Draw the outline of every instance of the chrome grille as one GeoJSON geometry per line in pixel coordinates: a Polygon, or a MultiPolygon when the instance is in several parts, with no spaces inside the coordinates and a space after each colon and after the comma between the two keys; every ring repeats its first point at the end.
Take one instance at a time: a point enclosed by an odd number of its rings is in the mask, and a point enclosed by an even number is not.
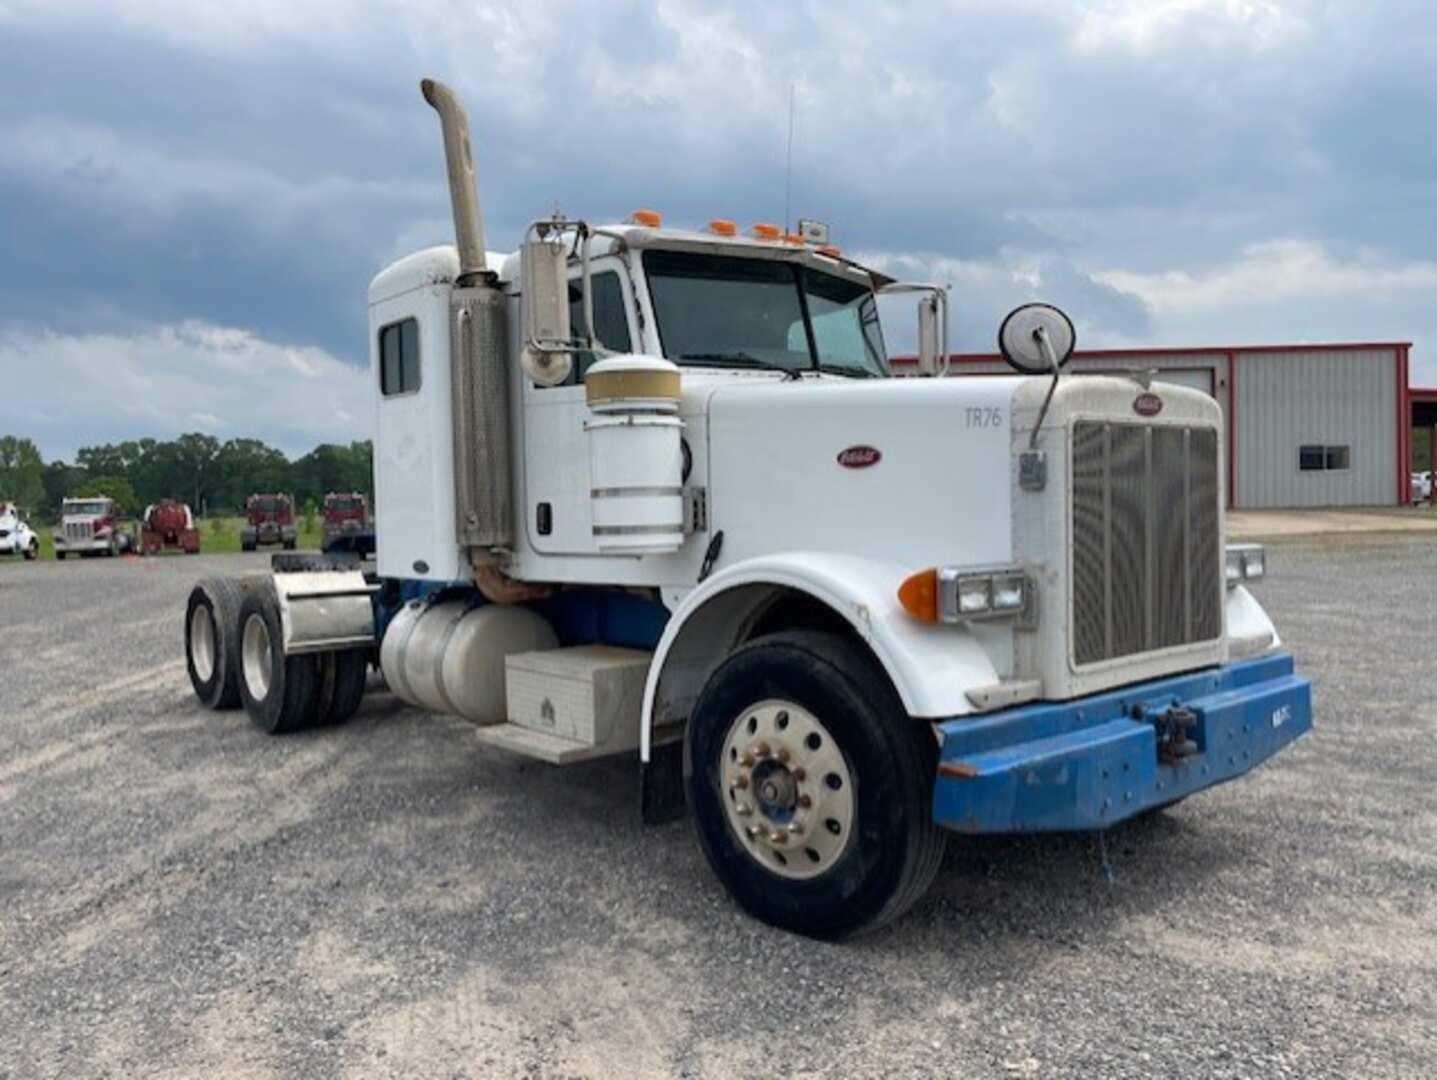
{"type": "Polygon", "coordinates": [[[1072,493],[1073,657],[1078,665],[1217,638],[1221,627],[1222,566],[1220,556],[1217,433],[1213,428],[1156,426],[1117,422],[1079,421],[1073,427],[1072,493]]]}
{"type": "Polygon", "coordinates": [[[64,526],[64,534],[66,539],[72,541],[92,539],[93,533],[93,525],[88,522],[66,522],[64,526]]]}

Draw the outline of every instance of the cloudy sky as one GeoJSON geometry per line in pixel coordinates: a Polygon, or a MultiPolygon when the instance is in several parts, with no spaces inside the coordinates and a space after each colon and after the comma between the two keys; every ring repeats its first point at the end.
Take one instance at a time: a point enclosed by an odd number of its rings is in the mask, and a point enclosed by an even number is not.
{"type": "MultiPolygon", "coordinates": [[[[469,105],[490,248],[512,248],[526,222],[557,207],[594,220],[619,220],[637,205],[660,207],[669,223],[781,218],[789,94],[794,96],[793,214],[827,220],[842,247],[892,271],[953,283],[955,348],[989,349],[998,320],[1012,304],[1041,297],[1069,310],[1085,346],[1412,339],[1414,382],[1437,384],[1437,64],[1437,22],[1425,0],[1108,0],[1104,2],[755,3],[408,0],[395,4],[292,0],[0,1],[0,431],[32,436],[50,458],[89,443],[194,430],[263,437],[291,452],[368,435],[364,294],[369,278],[396,255],[450,238],[436,121],[416,89],[426,73],[451,81],[469,105]]],[[[912,341],[905,319],[890,343],[912,341]]]]}

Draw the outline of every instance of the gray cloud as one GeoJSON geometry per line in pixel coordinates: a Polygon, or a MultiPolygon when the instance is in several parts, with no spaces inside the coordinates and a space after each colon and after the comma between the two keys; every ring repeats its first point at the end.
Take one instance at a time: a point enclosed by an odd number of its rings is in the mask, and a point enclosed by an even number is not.
{"type": "MultiPolygon", "coordinates": [[[[0,262],[0,331],[88,340],[152,340],[162,326],[236,326],[277,348],[314,348],[354,366],[364,362],[363,288],[376,269],[403,251],[448,238],[436,124],[415,89],[423,73],[454,81],[469,105],[492,248],[513,245],[526,221],[557,206],[596,219],[619,219],[636,205],[658,205],[673,222],[772,219],[782,214],[787,96],[796,96],[793,212],[830,220],[840,244],[896,266],[951,274],[955,287],[955,345],[984,348],[1006,307],[1037,294],[1069,306],[1089,344],[1364,336],[1415,338],[1418,372],[1435,331],[1412,273],[1432,251],[1437,152],[1423,137],[1437,84],[1432,23],[1423,2],[1336,6],[1307,0],[1124,0],[1057,6],[1032,0],[954,4],[571,3],[457,4],[433,0],[379,6],[258,0],[242,5],[141,0],[59,6],[0,3],[0,220],[8,256],[0,262]],[[1388,268],[1389,290],[1330,289],[1334,274],[1310,274],[1315,265],[1388,268]],[[1266,244],[1313,257],[1267,260],[1264,274],[1243,274],[1266,244]]],[[[42,396],[43,373],[14,369],[14,353],[0,353],[10,400],[42,396]]]]}

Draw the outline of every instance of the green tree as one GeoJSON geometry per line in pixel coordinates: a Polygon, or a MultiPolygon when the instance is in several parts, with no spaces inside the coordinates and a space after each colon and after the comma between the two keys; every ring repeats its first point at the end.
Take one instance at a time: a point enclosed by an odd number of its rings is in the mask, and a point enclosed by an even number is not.
{"type": "Polygon", "coordinates": [[[125,515],[138,515],[144,509],[139,504],[134,488],[126,477],[115,475],[86,476],[74,485],[66,496],[72,498],[89,498],[105,496],[115,500],[125,515]]]}
{"type": "Polygon", "coordinates": [[[45,465],[43,474],[44,494],[43,513],[37,516],[52,522],[58,514],[61,502],[72,486],[80,480],[83,474],[78,470],[64,461],[57,459],[45,465]]]}
{"type": "Polygon", "coordinates": [[[25,511],[30,512],[41,508],[45,502],[44,463],[38,449],[31,439],[8,435],[0,436],[0,499],[13,501],[25,511]]]}

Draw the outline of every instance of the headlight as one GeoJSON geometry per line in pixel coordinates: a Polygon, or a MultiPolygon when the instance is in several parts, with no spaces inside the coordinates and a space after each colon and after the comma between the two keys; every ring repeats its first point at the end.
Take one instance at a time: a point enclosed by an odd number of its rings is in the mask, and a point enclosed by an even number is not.
{"type": "Polygon", "coordinates": [[[1244,543],[1228,545],[1225,550],[1225,579],[1229,588],[1245,581],[1251,582],[1262,579],[1265,575],[1265,547],[1260,544],[1244,543]]]}
{"type": "Polygon", "coordinates": [[[992,571],[975,571],[953,567],[922,570],[905,579],[898,591],[898,599],[908,613],[919,620],[928,622],[957,623],[973,620],[1023,616],[1031,610],[1032,583],[1022,571],[1009,568],[992,571]]]}

